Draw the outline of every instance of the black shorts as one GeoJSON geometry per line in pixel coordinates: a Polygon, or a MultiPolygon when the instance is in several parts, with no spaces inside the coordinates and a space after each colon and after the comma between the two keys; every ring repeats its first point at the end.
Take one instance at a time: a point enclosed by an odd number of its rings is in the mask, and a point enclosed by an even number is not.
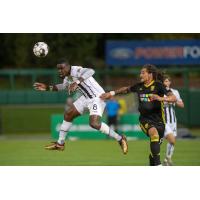
{"type": "Polygon", "coordinates": [[[159,136],[159,137],[161,141],[164,136],[165,126],[166,125],[162,122],[156,122],[151,120],[147,118],[141,118],[140,121],[140,126],[143,132],[147,134],[147,136],[149,136],[148,134],[148,130],[153,127],[157,129],[159,136]]]}
{"type": "Polygon", "coordinates": [[[108,124],[109,126],[112,125],[116,126],[117,124],[117,120],[118,122],[117,117],[118,116],[111,116],[113,117],[108,117],[108,124]]]}

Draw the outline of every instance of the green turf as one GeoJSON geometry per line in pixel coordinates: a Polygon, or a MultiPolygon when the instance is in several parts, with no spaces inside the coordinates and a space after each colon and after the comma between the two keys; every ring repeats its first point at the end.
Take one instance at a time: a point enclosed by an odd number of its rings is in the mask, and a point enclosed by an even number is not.
{"type": "MultiPolygon", "coordinates": [[[[42,148],[49,141],[43,140],[30,140],[2,139],[0,142],[0,165],[3,166],[60,166],[130,166],[144,166],[148,165],[148,159],[149,145],[148,141],[129,141],[129,152],[127,156],[122,154],[118,145],[115,141],[110,140],[98,141],[94,140],[90,141],[68,141],[65,151],[61,152],[53,151],[47,151],[42,148]]],[[[174,161],[176,165],[183,166],[200,166],[200,140],[178,140],[177,143],[174,156],[174,161]]],[[[166,142],[162,146],[161,158],[163,158],[166,142]]]]}

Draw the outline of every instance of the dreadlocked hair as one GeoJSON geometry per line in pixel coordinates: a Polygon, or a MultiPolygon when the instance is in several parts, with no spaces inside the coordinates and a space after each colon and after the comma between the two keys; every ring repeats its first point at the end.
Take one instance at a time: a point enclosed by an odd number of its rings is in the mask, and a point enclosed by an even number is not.
{"type": "Polygon", "coordinates": [[[158,70],[158,69],[155,65],[149,64],[147,64],[142,67],[144,68],[148,71],[147,72],[152,74],[153,75],[153,79],[156,81],[163,82],[164,78],[164,73],[162,71],[158,70]]]}

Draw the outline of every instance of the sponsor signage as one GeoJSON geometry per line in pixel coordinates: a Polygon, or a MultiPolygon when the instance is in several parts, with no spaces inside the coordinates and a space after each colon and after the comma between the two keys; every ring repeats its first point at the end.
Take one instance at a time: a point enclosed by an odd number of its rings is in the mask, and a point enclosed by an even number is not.
{"type": "Polygon", "coordinates": [[[172,64],[200,64],[200,40],[166,40],[162,41],[107,41],[106,46],[106,63],[109,65],[117,65],[115,66],[124,65],[143,65],[148,63],[155,64],[163,64],[167,65],[172,64]]]}
{"type": "MultiPolygon", "coordinates": [[[[68,138],[71,140],[84,139],[105,139],[109,138],[105,135],[94,129],[89,126],[89,115],[85,114],[75,119],[71,128],[68,134],[68,138]]],[[[119,126],[118,128],[120,132],[126,134],[129,140],[130,139],[147,139],[147,136],[142,132],[140,127],[139,124],[139,115],[137,114],[126,114],[120,118],[119,126]]],[[[55,114],[51,116],[51,134],[52,138],[57,139],[59,135],[59,132],[61,124],[63,120],[63,115],[59,114],[55,114]]],[[[103,117],[103,121],[107,121],[105,117],[103,117]]]]}

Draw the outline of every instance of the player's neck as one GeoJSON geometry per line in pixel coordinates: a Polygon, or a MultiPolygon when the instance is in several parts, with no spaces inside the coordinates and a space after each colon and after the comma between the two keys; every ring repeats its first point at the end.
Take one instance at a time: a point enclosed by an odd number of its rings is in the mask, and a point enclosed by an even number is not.
{"type": "Polygon", "coordinates": [[[146,86],[152,85],[151,84],[155,81],[152,79],[145,81],[144,84],[146,86]]]}

